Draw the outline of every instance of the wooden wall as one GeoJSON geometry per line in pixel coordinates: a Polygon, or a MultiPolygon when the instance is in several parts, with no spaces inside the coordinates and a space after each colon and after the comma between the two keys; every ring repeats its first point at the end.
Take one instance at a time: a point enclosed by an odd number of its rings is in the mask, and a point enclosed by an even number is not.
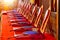
{"type": "MultiPolygon", "coordinates": [[[[57,15],[56,17],[57,13],[58,12],[52,12],[51,10],[51,15],[47,25],[46,32],[47,32],[51,34],[55,37],[56,37],[57,31],[56,32],[57,29],[57,25],[56,27],[57,23],[56,24],[57,20],[57,15]]],[[[49,6],[51,7],[51,0],[40,0],[39,3],[40,1],[39,5],[40,7],[43,3],[44,9],[44,13],[43,11],[42,19],[44,17],[45,13],[49,6]]]]}

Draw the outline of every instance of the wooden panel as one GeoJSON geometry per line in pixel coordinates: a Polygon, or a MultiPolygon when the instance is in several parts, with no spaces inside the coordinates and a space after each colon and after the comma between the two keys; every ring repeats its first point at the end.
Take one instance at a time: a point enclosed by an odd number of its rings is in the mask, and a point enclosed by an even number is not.
{"type": "Polygon", "coordinates": [[[55,13],[51,13],[50,19],[49,20],[47,26],[46,32],[50,33],[51,34],[55,37],[56,37],[57,32],[56,29],[56,24],[57,26],[56,21],[57,17],[56,19],[56,14],[55,13]]]}
{"type": "Polygon", "coordinates": [[[49,0],[42,0],[42,1],[44,8],[44,14],[45,12],[49,7],[49,0]]]}

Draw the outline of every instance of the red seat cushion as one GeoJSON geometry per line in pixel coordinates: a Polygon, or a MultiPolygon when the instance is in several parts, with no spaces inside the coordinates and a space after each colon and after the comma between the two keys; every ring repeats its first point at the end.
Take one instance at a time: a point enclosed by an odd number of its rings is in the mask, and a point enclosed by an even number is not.
{"type": "Polygon", "coordinates": [[[56,40],[55,37],[48,33],[43,34],[45,35],[45,40],[56,40]]]}

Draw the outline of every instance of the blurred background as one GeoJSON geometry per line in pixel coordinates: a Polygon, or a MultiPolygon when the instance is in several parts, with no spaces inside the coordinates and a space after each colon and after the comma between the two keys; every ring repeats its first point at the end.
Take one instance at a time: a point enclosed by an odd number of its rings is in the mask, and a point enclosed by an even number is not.
{"type": "Polygon", "coordinates": [[[17,0],[0,0],[0,12],[3,10],[7,10],[16,9],[17,5],[17,0]]]}
{"type": "MultiPolygon", "coordinates": [[[[50,5],[51,7],[51,13],[50,20],[48,21],[50,21],[47,26],[49,26],[45,29],[48,30],[45,32],[52,33],[57,39],[57,33],[58,35],[57,31],[58,27],[57,26],[57,19],[58,11],[58,7],[57,3],[58,5],[58,0],[37,0],[39,1],[35,0],[0,0],[0,21],[1,19],[1,11],[6,10],[11,10],[19,8],[20,3],[22,6],[22,4],[27,2],[28,4],[29,2],[34,5],[35,4],[37,4],[39,8],[43,3],[44,7],[44,14],[45,12],[50,5]],[[51,31],[48,27],[51,27],[52,29],[51,31]],[[53,31],[52,32],[52,30],[53,30],[53,31]]],[[[45,14],[41,15],[44,16],[44,15],[45,14]]]]}

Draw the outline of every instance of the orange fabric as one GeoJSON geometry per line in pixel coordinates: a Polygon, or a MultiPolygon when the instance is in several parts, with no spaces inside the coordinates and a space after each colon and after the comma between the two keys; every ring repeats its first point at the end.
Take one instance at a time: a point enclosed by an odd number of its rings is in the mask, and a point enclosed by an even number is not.
{"type": "MultiPolygon", "coordinates": [[[[11,32],[9,31],[13,29],[11,28],[13,27],[9,26],[8,19],[7,15],[2,15],[2,36],[1,40],[8,40],[8,37],[9,39],[12,35],[13,37],[13,32],[11,32]]],[[[10,39],[13,40],[15,39],[10,39]]]]}

